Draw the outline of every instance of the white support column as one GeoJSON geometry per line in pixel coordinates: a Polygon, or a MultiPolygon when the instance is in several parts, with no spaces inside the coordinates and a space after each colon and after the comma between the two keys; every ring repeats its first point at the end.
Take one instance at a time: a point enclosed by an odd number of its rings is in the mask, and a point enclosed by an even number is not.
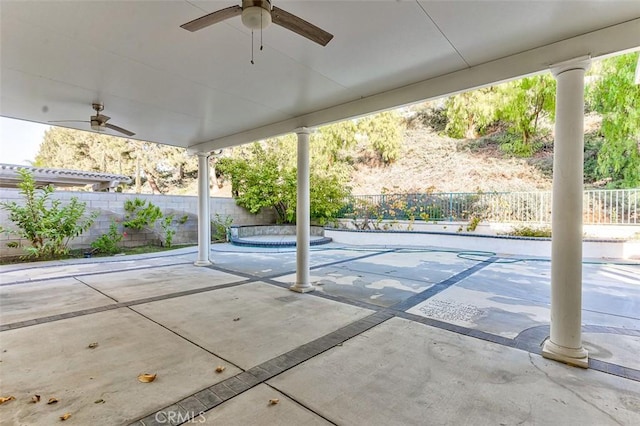
{"type": "Polygon", "coordinates": [[[298,138],[297,149],[297,192],[296,215],[296,261],[297,265],[296,270],[296,281],[294,285],[289,288],[293,291],[304,293],[312,291],[316,289],[310,283],[310,271],[309,267],[310,247],[310,184],[309,136],[311,131],[307,128],[300,128],[296,130],[298,138]]]}
{"type": "Polygon", "coordinates": [[[550,338],[545,342],[542,352],[544,357],[584,368],[588,368],[588,353],[582,346],[581,335],[582,285],[582,221],[584,122],[584,75],[590,64],[588,56],[552,66],[551,70],[557,80],[553,180],[552,213],[551,302],[551,323],[550,338]]]}
{"type": "Polygon", "coordinates": [[[204,266],[211,265],[210,256],[211,233],[210,226],[210,206],[209,183],[209,153],[197,153],[198,159],[198,257],[194,264],[196,266],[204,266]]]}

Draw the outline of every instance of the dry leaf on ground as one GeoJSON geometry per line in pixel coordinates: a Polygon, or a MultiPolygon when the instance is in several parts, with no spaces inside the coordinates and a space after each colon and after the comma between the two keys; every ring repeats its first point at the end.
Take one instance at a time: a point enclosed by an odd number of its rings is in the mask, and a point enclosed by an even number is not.
{"type": "Polygon", "coordinates": [[[157,374],[151,374],[143,373],[138,376],[138,379],[140,382],[147,383],[153,382],[156,378],[157,374]]]}
{"type": "Polygon", "coordinates": [[[58,402],[58,399],[54,397],[53,397],[49,399],[47,403],[47,404],[51,405],[49,404],[54,404],[58,402]]]}
{"type": "Polygon", "coordinates": [[[105,402],[105,400],[103,399],[99,399],[93,402],[96,404],[106,403],[105,402]]]}
{"type": "Polygon", "coordinates": [[[2,404],[11,400],[15,400],[15,397],[13,396],[10,396],[6,397],[0,397],[0,404],[2,404]]]}
{"type": "Polygon", "coordinates": [[[238,317],[236,318],[234,318],[233,321],[238,321],[242,318],[238,317]]]}
{"type": "Polygon", "coordinates": [[[89,349],[94,349],[99,346],[98,342],[92,342],[94,343],[90,343],[88,346],[89,349]]]}
{"type": "Polygon", "coordinates": [[[71,417],[71,413],[66,413],[62,415],[61,414],[60,419],[62,421],[64,421],[71,417]]]}
{"type": "Polygon", "coordinates": [[[38,396],[37,394],[33,396],[32,395],[31,401],[32,403],[36,403],[40,401],[41,398],[39,394],[38,396]]]}
{"type": "Polygon", "coordinates": [[[226,368],[225,366],[217,366],[215,370],[218,374],[219,373],[223,372],[226,368]]]}
{"type": "Polygon", "coordinates": [[[279,403],[279,399],[277,398],[272,398],[274,399],[270,399],[269,402],[270,405],[274,405],[279,403]]]}

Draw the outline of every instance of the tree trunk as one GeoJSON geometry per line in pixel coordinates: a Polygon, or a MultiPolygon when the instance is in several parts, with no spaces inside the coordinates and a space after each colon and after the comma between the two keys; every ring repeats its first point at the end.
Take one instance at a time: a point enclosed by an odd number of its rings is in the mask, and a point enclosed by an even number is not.
{"type": "Polygon", "coordinates": [[[162,194],[162,192],[159,188],[156,181],[155,177],[150,173],[146,170],[145,169],[145,173],[147,177],[149,183],[152,189],[153,193],[157,192],[158,194],[162,194]]]}
{"type": "Polygon", "coordinates": [[[135,192],[138,194],[142,193],[141,192],[141,172],[140,161],[139,152],[136,157],[136,171],[135,182],[136,188],[135,192]]]}

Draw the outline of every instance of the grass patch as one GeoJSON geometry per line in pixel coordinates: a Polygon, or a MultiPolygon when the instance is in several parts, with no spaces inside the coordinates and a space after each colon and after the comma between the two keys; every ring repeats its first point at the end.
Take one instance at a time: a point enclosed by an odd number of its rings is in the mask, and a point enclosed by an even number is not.
{"type": "MultiPolygon", "coordinates": [[[[92,253],[91,257],[96,258],[120,256],[143,254],[161,252],[182,248],[196,246],[193,244],[188,244],[184,245],[173,245],[170,248],[166,247],[152,245],[135,247],[124,247],[120,249],[118,253],[114,255],[98,253],[92,253]]],[[[14,256],[0,259],[0,265],[27,263],[43,261],[44,259],[32,258],[21,256],[14,256]]],[[[54,260],[73,259],[84,258],[86,252],[91,252],[92,248],[87,248],[85,249],[72,249],[67,256],[46,259],[47,260],[54,260]]]]}

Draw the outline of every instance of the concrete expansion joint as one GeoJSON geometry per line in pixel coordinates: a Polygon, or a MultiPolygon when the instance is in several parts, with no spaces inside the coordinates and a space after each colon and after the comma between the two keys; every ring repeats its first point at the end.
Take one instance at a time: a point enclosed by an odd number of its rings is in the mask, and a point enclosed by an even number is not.
{"type": "Polygon", "coordinates": [[[363,333],[371,328],[384,322],[394,315],[382,314],[378,312],[355,321],[345,326],[269,360],[247,370],[235,365],[241,372],[222,381],[216,383],[141,419],[137,420],[130,425],[137,425],[158,424],[158,417],[163,418],[165,412],[176,411],[181,411],[185,416],[190,413],[206,412],[260,384],[265,384],[270,379],[288,370],[337,346],[341,346],[344,342],[363,333]]]}

